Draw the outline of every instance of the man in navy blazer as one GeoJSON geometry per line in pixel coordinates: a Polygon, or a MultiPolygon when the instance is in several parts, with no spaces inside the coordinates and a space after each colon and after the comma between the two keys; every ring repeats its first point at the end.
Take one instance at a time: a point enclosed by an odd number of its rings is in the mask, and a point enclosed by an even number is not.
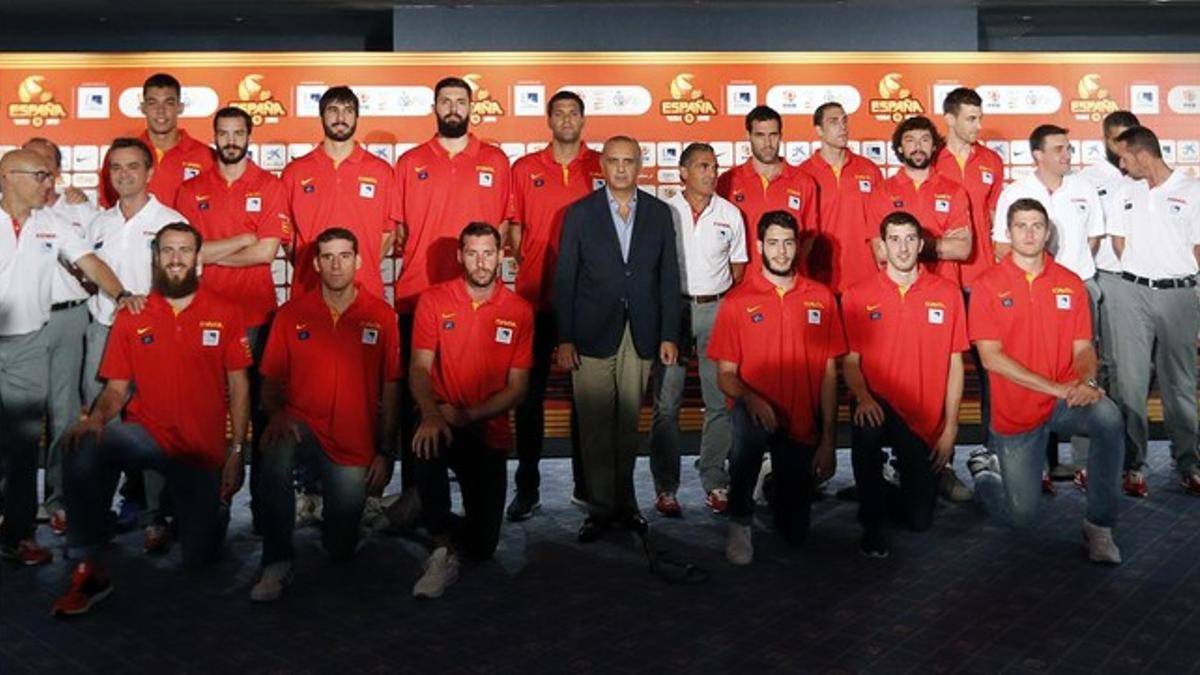
{"type": "Polygon", "coordinates": [[[637,453],[639,413],[653,358],[659,358],[665,366],[676,362],[681,301],[674,229],[670,208],[662,201],[638,189],[636,181],[641,167],[641,151],[636,139],[618,135],[606,141],[601,160],[606,185],[570,206],[564,218],[555,280],[554,301],[559,327],[558,366],[571,372],[581,439],[581,451],[589,497],[589,515],[578,533],[581,542],[595,541],[615,522],[630,530],[644,531],[647,523],[638,510],[633,487],[633,471],[637,453]]]}

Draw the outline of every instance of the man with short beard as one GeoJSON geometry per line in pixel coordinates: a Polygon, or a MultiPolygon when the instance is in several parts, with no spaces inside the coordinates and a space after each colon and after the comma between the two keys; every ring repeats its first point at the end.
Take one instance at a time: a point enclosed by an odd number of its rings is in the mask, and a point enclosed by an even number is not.
{"type": "Polygon", "coordinates": [[[461,230],[458,258],[462,277],[431,287],[420,297],[414,318],[410,386],[420,412],[420,423],[413,440],[416,473],[425,524],[432,538],[432,553],[425,563],[425,572],[412,589],[415,597],[436,598],[459,577],[458,551],[475,560],[490,559],[498,543],[506,490],[506,459],[513,443],[507,416],[523,399],[528,388],[532,354],[534,319],[530,304],[497,281],[500,234],[487,223],[471,223],[461,230]],[[456,531],[452,531],[448,469],[455,471],[462,494],[464,514],[456,531]]]}
{"type": "Polygon", "coordinates": [[[52,611],[56,616],[82,614],[112,593],[113,586],[100,555],[108,534],[108,510],[119,470],[156,470],[165,475],[173,498],[185,568],[195,568],[215,560],[228,522],[228,511],[222,508],[240,487],[243,477],[242,442],[246,435],[249,413],[247,369],[251,362],[248,343],[237,307],[199,285],[197,273],[202,237],[193,227],[180,222],[165,225],[152,241],[154,286],[142,314],[118,313],[100,371],[107,383],[89,414],[68,432],[65,468],[69,545],[79,551],[69,590],[55,602],[52,611]],[[226,443],[226,416],[232,426],[232,442],[226,443]],[[112,421],[125,410],[123,422],[112,421]]]}
{"type": "Polygon", "coordinates": [[[214,143],[218,151],[216,168],[184,183],[179,192],[175,206],[205,238],[202,252],[205,284],[208,289],[238,303],[242,310],[255,363],[250,370],[252,416],[254,433],[250,456],[252,470],[250,478],[251,508],[257,526],[259,510],[255,500],[260,472],[256,471],[261,432],[267,422],[259,406],[261,381],[258,373],[269,325],[277,305],[275,287],[271,267],[281,243],[289,243],[291,236],[291,225],[283,183],[272,174],[258,167],[247,156],[253,126],[251,117],[242,109],[227,107],[217,112],[213,119],[214,143]]]}
{"type": "Polygon", "coordinates": [[[334,86],[325,91],[318,103],[324,135],[323,141],[314,150],[288,164],[282,177],[294,230],[291,250],[293,263],[292,297],[320,291],[319,275],[307,261],[313,260],[315,239],[327,229],[337,227],[348,229],[356,235],[363,264],[356,278],[366,292],[385,299],[380,262],[391,249],[395,229],[391,214],[393,187],[391,167],[383,160],[369,153],[354,141],[359,111],[359,99],[348,86],[334,86]]]}

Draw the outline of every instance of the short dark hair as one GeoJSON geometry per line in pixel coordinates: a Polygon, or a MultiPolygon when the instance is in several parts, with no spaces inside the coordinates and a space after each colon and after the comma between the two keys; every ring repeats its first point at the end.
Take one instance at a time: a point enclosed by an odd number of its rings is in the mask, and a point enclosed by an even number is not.
{"type": "Polygon", "coordinates": [[[1106,134],[1113,129],[1120,127],[1127,128],[1141,126],[1139,120],[1135,114],[1126,110],[1117,110],[1104,117],[1102,124],[1102,128],[1106,134]]]}
{"type": "Polygon", "coordinates": [[[1031,151],[1040,151],[1044,150],[1045,141],[1049,136],[1058,135],[1066,135],[1069,133],[1067,129],[1053,124],[1043,124],[1036,127],[1031,133],[1029,137],[1029,142],[1031,151]]]}
{"type": "Polygon", "coordinates": [[[978,93],[973,89],[965,87],[958,87],[947,94],[943,100],[942,109],[944,114],[948,114],[957,115],[963,105],[982,107],[982,99],[978,93]]]}
{"type": "Polygon", "coordinates": [[[694,155],[700,152],[706,152],[711,153],[715,156],[715,150],[711,144],[702,142],[693,142],[684,148],[680,156],[679,162],[681,166],[687,166],[694,155]]]}
{"type": "Polygon", "coordinates": [[[1134,126],[1121,133],[1116,139],[1118,143],[1123,143],[1131,150],[1142,150],[1150,153],[1157,158],[1162,158],[1162,152],[1158,137],[1152,130],[1143,126],[1134,126]]]}
{"type": "Polygon", "coordinates": [[[901,142],[904,134],[913,131],[924,130],[930,132],[933,140],[933,154],[937,153],[943,145],[944,140],[931,120],[924,116],[913,116],[904,120],[896,126],[892,136],[892,147],[897,156],[901,155],[901,142]]]}
{"type": "Polygon", "coordinates": [[[835,101],[830,101],[820,105],[814,110],[813,117],[813,124],[818,127],[823,124],[825,114],[827,110],[834,108],[845,110],[843,105],[839,102],[835,101]]]}
{"type": "Polygon", "coordinates": [[[314,258],[319,256],[320,248],[321,245],[335,240],[342,240],[349,241],[352,245],[353,251],[357,254],[359,250],[358,247],[358,238],[351,230],[341,227],[332,227],[326,229],[319,234],[315,241],[314,252],[314,258]]]}
{"type": "Polygon", "coordinates": [[[1049,216],[1046,207],[1038,200],[1030,198],[1021,198],[1016,200],[1010,205],[1006,214],[1007,227],[1011,228],[1016,213],[1027,211],[1035,211],[1040,213],[1048,226],[1050,222],[1049,216]]]}
{"type": "Polygon", "coordinates": [[[143,83],[142,92],[144,96],[149,88],[164,88],[173,90],[177,97],[181,97],[181,92],[182,88],[178,79],[171,75],[166,73],[155,73],[147,78],[143,83]]]}
{"type": "Polygon", "coordinates": [[[777,226],[791,230],[796,237],[799,238],[799,224],[795,217],[787,211],[783,210],[775,210],[764,213],[759,220],[757,227],[757,237],[760,242],[764,241],[767,230],[772,226],[777,226]]]}
{"type": "Polygon", "coordinates": [[[217,129],[218,121],[222,119],[227,119],[236,118],[242,120],[247,130],[248,136],[253,130],[253,123],[252,118],[246,111],[234,106],[229,106],[221,109],[216,112],[213,119],[213,127],[214,133],[217,129]]]}
{"type": "Polygon", "coordinates": [[[763,105],[758,105],[745,115],[745,128],[748,134],[752,129],[752,125],[757,122],[772,121],[777,122],[780,131],[782,132],[783,126],[783,120],[779,113],[769,106],[763,105]]]}
{"type": "Polygon", "coordinates": [[[498,249],[501,245],[501,236],[498,230],[492,224],[477,221],[468,223],[459,234],[459,246],[460,250],[465,247],[465,242],[468,237],[475,237],[490,236],[494,238],[498,249]]]}
{"type": "Polygon", "coordinates": [[[556,93],[548,100],[546,108],[547,116],[551,114],[555,103],[561,101],[572,101],[577,105],[581,116],[585,115],[585,104],[583,100],[577,93],[567,90],[561,90],[556,93]]]}
{"type": "Polygon", "coordinates": [[[145,160],[147,169],[154,167],[154,155],[148,146],[141,139],[130,137],[118,137],[111,142],[109,149],[110,156],[113,151],[121,149],[132,148],[141,152],[145,160]]]}
{"type": "Polygon", "coordinates": [[[466,90],[469,96],[472,94],[473,90],[469,83],[463,78],[451,76],[443,78],[436,83],[434,90],[434,96],[435,102],[441,90],[447,88],[460,88],[466,90]]]}
{"type": "Polygon", "coordinates": [[[909,226],[914,228],[919,238],[924,238],[924,231],[918,219],[910,213],[905,211],[893,211],[884,217],[881,222],[879,228],[880,239],[886,239],[886,233],[888,226],[909,226]]]}
{"type": "Polygon", "coordinates": [[[327,107],[333,103],[340,103],[352,105],[355,115],[358,115],[359,109],[359,100],[357,96],[349,86],[343,85],[339,85],[328,88],[322,95],[319,100],[319,114],[323,117],[327,107]]]}
{"type": "Polygon", "coordinates": [[[38,136],[28,139],[21,147],[26,150],[30,145],[37,144],[47,145],[53,150],[55,159],[55,168],[61,169],[63,161],[62,151],[57,144],[47,138],[38,136]]]}
{"type": "Polygon", "coordinates": [[[199,252],[203,243],[203,236],[196,228],[186,222],[180,221],[165,224],[155,235],[151,242],[152,251],[157,255],[159,251],[161,240],[164,234],[168,232],[177,232],[189,234],[194,238],[196,251],[199,252]]]}

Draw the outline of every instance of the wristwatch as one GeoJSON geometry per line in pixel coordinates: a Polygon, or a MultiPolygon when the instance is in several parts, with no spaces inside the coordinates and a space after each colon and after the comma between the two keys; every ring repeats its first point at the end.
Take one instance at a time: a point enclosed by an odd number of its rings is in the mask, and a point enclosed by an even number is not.
{"type": "Polygon", "coordinates": [[[122,300],[128,297],[132,297],[133,293],[126,289],[124,289],[115,296],[114,301],[119,303],[122,300]]]}
{"type": "Polygon", "coordinates": [[[1093,389],[1099,389],[1099,385],[1097,381],[1093,378],[1088,378],[1085,383],[1088,386],[1093,389]]]}

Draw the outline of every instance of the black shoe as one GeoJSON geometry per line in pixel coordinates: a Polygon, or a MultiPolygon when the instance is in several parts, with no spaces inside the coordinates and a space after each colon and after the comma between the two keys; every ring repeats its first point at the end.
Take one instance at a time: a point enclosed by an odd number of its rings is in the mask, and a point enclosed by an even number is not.
{"type": "Polygon", "coordinates": [[[887,558],[890,553],[890,544],[881,529],[872,529],[864,532],[860,547],[860,553],[865,557],[879,559],[887,558]]]}
{"type": "Polygon", "coordinates": [[[518,491],[506,511],[508,520],[513,521],[521,521],[530,518],[536,510],[540,509],[540,503],[539,494],[537,490],[530,492],[522,492],[518,491]]]}
{"type": "Polygon", "coordinates": [[[610,520],[589,516],[584,521],[578,532],[578,540],[582,543],[591,543],[600,539],[612,524],[610,520]]]}
{"type": "Polygon", "coordinates": [[[648,530],[648,522],[637,510],[624,515],[619,518],[619,523],[625,529],[640,534],[645,534],[648,530]]]}

